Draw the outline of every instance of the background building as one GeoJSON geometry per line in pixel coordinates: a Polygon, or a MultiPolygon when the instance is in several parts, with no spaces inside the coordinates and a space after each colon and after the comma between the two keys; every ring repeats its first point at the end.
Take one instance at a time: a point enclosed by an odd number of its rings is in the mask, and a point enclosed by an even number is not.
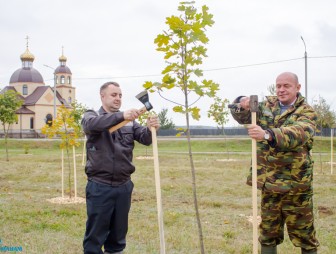
{"type": "Polygon", "coordinates": [[[18,69],[11,75],[9,85],[0,91],[2,93],[9,90],[13,90],[17,92],[23,101],[22,107],[17,110],[18,122],[10,126],[9,133],[11,137],[39,137],[41,132],[41,128],[45,125],[47,121],[52,121],[57,113],[57,108],[63,105],[70,107],[72,102],[74,102],[76,98],[76,89],[72,85],[72,72],[66,65],[67,58],[62,54],[59,58],[59,66],[54,70],[54,88],[46,85],[45,84],[42,75],[32,66],[35,59],[33,54],[29,50],[27,41],[27,46],[25,52],[20,56],[22,63],[22,67],[18,69]],[[56,98],[54,95],[54,89],[56,86],[56,98]]]}

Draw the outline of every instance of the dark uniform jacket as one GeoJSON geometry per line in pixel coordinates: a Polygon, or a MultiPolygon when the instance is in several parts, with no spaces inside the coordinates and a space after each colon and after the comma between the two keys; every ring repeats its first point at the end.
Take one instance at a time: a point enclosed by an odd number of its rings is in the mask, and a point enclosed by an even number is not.
{"type": "MultiPolygon", "coordinates": [[[[281,114],[279,102],[276,96],[268,96],[264,102],[259,103],[259,111],[257,114],[257,124],[265,130],[269,130],[273,138],[273,142],[263,141],[257,141],[257,174],[258,188],[263,189],[275,193],[300,193],[312,189],[313,169],[313,161],[310,152],[313,145],[313,137],[315,133],[317,116],[312,107],[307,104],[299,92],[298,97],[294,104],[281,114]]],[[[230,110],[235,120],[242,124],[246,124],[251,123],[251,112],[243,109],[239,110],[230,110]]],[[[251,184],[251,173],[246,183],[251,184]]]]}
{"type": "Polygon", "coordinates": [[[133,156],[134,142],[135,140],[144,145],[150,145],[152,141],[150,130],[146,127],[140,125],[134,121],[130,122],[125,126],[116,131],[111,134],[108,129],[124,120],[123,112],[108,113],[101,107],[98,112],[91,110],[86,111],[82,120],[82,126],[87,138],[86,146],[87,158],[85,169],[88,179],[99,182],[117,186],[129,181],[132,173],[136,170],[132,162],[133,156]]]}

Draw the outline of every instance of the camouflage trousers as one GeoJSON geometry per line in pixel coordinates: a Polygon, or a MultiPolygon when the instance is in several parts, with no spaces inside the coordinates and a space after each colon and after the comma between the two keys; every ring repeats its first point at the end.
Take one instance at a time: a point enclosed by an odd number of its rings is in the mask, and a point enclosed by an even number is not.
{"type": "Polygon", "coordinates": [[[315,249],[320,245],[316,237],[316,232],[314,228],[314,224],[312,192],[305,194],[298,194],[294,195],[284,194],[274,194],[263,190],[261,200],[261,223],[259,227],[259,242],[263,245],[275,246],[283,242],[284,238],[284,226],[286,225],[289,237],[294,246],[303,248],[307,250],[315,249]]]}

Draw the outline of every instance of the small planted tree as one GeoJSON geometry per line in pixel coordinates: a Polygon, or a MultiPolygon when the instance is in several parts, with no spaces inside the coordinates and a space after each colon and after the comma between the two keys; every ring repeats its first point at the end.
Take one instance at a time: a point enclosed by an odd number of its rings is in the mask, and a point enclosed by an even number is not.
{"type": "Polygon", "coordinates": [[[208,117],[213,119],[217,124],[217,127],[220,131],[221,135],[224,135],[225,139],[224,145],[226,148],[226,150],[228,158],[229,158],[228,146],[226,144],[226,137],[225,133],[224,126],[228,121],[228,119],[229,111],[227,106],[229,102],[229,100],[225,98],[221,99],[222,98],[216,96],[214,99],[214,103],[210,105],[210,109],[208,111],[208,117]]]}
{"type": "Polygon", "coordinates": [[[229,100],[225,98],[224,99],[220,99],[222,98],[216,96],[214,99],[214,103],[210,105],[210,109],[208,111],[208,117],[213,119],[217,124],[218,129],[220,129],[222,135],[225,135],[224,129],[224,125],[228,122],[228,119],[229,111],[227,106],[229,102],[229,100]]]}
{"type": "Polygon", "coordinates": [[[84,133],[81,126],[81,122],[84,112],[88,109],[86,105],[82,104],[77,101],[71,103],[71,108],[72,106],[71,113],[71,118],[72,116],[76,125],[77,125],[81,135],[82,137],[84,134],[84,133]]]}
{"type": "Polygon", "coordinates": [[[6,161],[9,161],[8,148],[8,134],[10,126],[14,123],[17,122],[17,116],[16,112],[21,106],[23,102],[18,96],[18,95],[19,94],[12,90],[9,90],[2,93],[0,93],[0,123],[2,124],[4,135],[5,143],[6,157],[6,161]]]}
{"type": "Polygon", "coordinates": [[[155,42],[157,46],[157,50],[164,53],[164,58],[167,64],[162,72],[163,76],[161,82],[153,82],[149,81],[145,82],[144,87],[152,92],[157,91],[161,92],[167,89],[171,91],[176,90],[182,93],[182,102],[171,101],[177,105],[173,107],[174,112],[185,114],[186,124],[186,133],[191,169],[194,203],[199,234],[201,253],[204,254],[203,236],[201,222],[199,214],[197,198],[196,177],[191,145],[190,132],[190,117],[198,121],[200,117],[200,108],[194,104],[203,96],[214,97],[218,88],[220,86],[211,80],[202,79],[203,71],[196,66],[203,63],[203,58],[207,57],[205,45],[209,42],[205,33],[207,27],[211,27],[214,23],[213,19],[213,15],[209,14],[207,6],[203,6],[199,12],[193,5],[196,2],[181,2],[178,8],[181,14],[178,16],[173,16],[166,18],[166,22],[168,29],[156,37],[155,42]]]}
{"type": "Polygon", "coordinates": [[[317,114],[318,115],[317,124],[320,131],[323,129],[321,128],[332,128],[332,127],[336,122],[336,112],[331,109],[330,106],[323,97],[319,97],[319,99],[318,103],[313,105],[313,107],[317,114]]]}
{"type": "MultiPolygon", "coordinates": [[[[81,122],[84,112],[88,109],[87,106],[76,101],[74,101],[71,105],[72,108],[71,115],[74,119],[75,124],[78,126],[79,134],[79,138],[83,138],[85,134],[84,133],[81,124],[81,122]]],[[[84,167],[85,163],[85,152],[86,146],[85,148],[86,140],[84,137],[82,144],[82,164],[84,167]]]]}
{"type": "MultiPolygon", "coordinates": [[[[47,124],[41,129],[42,133],[47,135],[50,139],[58,135],[61,139],[60,148],[66,150],[68,166],[68,181],[69,195],[70,199],[72,198],[71,177],[70,149],[79,146],[78,138],[81,134],[80,126],[75,120],[75,115],[73,109],[66,108],[63,104],[58,110],[56,119],[54,119],[51,125],[47,124]]],[[[62,197],[64,196],[63,189],[62,187],[62,197]]],[[[77,191],[75,187],[75,198],[77,191]]],[[[62,185],[63,187],[63,179],[62,181],[62,185]]],[[[62,175],[63,178],[63,172],[62,175]]]]}
{"type": "Polygon", "coordinates": [[[271,85],[267,87],[267,89],[270,95],[272,96],[276,96],[276,88],[275,84],[271,84],[271,85]]]}

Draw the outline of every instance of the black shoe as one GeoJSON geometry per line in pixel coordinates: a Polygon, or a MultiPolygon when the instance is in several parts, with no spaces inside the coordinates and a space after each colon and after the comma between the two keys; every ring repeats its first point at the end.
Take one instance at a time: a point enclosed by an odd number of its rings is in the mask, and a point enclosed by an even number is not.
{"type": "Polygon", "coordinates": [[[317,254],[317,249],[307,250],[306,250],[302,248],[301,249],[301,253],[304,254],[317,254]]]}
{"type": "Polygon", "coordinates": [[[277,254],[277,246],[271,246],[261,245],[261,254],[277,254]]]}

